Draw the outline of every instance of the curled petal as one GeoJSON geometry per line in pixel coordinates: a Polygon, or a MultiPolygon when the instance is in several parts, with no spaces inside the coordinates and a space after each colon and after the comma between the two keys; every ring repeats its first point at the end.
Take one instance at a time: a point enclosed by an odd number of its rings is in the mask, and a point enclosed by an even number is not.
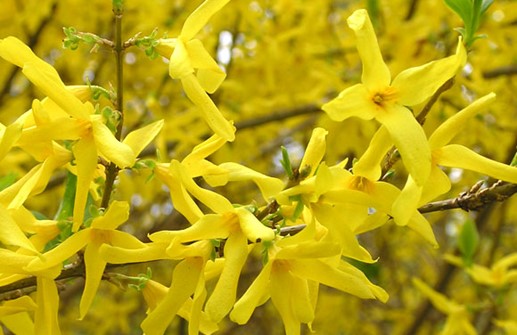
{"type": "Polygon", "coordinates": [[[72,149],[77,166],[77,187],[74,205],[73,218],[73,231],[76,232],[82,224],[90,185],[93,180],[96,168],[97,168],[97,151],[93,137],[86,137],[76,142],[72,149]]]}
{"type": "Polygon", "coordinates": [[[104,158],[114,163],[121,168],[125,168],[133,166],[136,160],[136,154],[129,145],[119,142],[111,132],[109,128],[98,118],[92,118],[92,128],[96,146],[104,158]]]}
{"type": "Polygon", "coordinates": [[[332,287],[347,293],[354,295],[363,299],[375,299],[376,297],[370,286],[371,284],[366,277],[359,270],[355,271],[351,269],[343,270],[337,269],[337,268],[319,260],[304,260],[302,261],[294,260],[290,262],[290,268],[293,273],[300,277],[315,281],[327,286],[332,287]]]}
{"type": "Polygon", "coordinates": [[[390,84],[391,79],[391,75],[387,66],[383,60],[374,30],[367,11],[364,8],[356,11],[347,19],[348,26],[355,32],[357,48],[363,64],[362,79],[362,83],[371,91],[378,91],[383,89],[390,84]]]}
{"type": "Polygon", "coordinates": [[[169,258],[165,251],[168,244],[164,243],[152,243],[143,248],[130,248],[114,246],[104,244],[100,247],[99,252],[100,256],[108,263],[113,264],[136,263],[140,263],[169,258]]]}
{"type": "Polygon", "coordinates": [[[56,334],[57,335],[61,334],[58,320],[59,300],[59,296],[56,284],[54,279],[37,276],[37,285],[36,302],[38,306],[34,314],[35,324],[34,326],[36,335],[56,334]]]}
{"type": "Polygon", "coordinates": [[[105,229],[115,229],[121,224],[127,220],[129,216],[129,204],[124,201],[113,201],[108,208],[105,214],[94,219],[91,225],[92,228],[105,229]]]}
{"type": "Polygon", "coordinates": [[[55,102],[56,104],[70,115],[78,119],[86,119],[88,116],[88,111],[83,103],[72,93],[66,89],[64,84],[59,77],[55,69],[50,66],[43,66],[39,63],[29,63],[25,64],[22,71],[27,78],[47,96],[55,102]]]}
{"type": "Polygon", "coordinates": [[[83,293],[81,297],[79,309],[80,313],[79,319],[82,320],[86,315],[96,294],[98,288],[103,275],[106,263],[99,253],[99,243],[91,242],[86,248],[84,253],[85,269],[86,273],[85,280],[85,285],[83,293]]]}
{"type": "Polygon", "coordinates": [[[25,270],[31,272],[35,272],[51,268],[61,264],[75,254],[91,241],[91,233],[90,229],[84,229],[72,235],[63,242],[53,249],[45,253],[40,257],[35,258],[26,266],[25,270]]]}
{"type": "Polygon", "coordinates": [[[313,131],[310,139],[305,153],[300,164],[300,169],[302,170],[308,168],[310,172],[307,177],[314,175],[318,166],[322,159],[325,153],[326,147],[326,142],[325,138],[328,133],[325,129],[317,127],[313,131]]]}
{"type": "MultiPolygon", "coordinates": [[[[227,181],[241,181],[250,180],[254,182],[258,187],[263,195],[264,199],[268,200],[278,194],[284,187],[284,183],[282,180],[265,175],[239,164],[231,162],[222,163],[222,164],[218,166],[227,172],[226,179],[227,177],[227,181]]],[[[208,179],[210,180],[210,176],[208,179]]]]}
{"type": "MultiPolygon", "coordinates": [[[[302,306],[294,306],[292,299],[295,295],[299,296],[307,292],[295,292],[293,285],[294,278],[288,271],[281,269],[278,270],[274,263],[271,275],[270,289],[271,291],[271,299],[275,307],[278,311],[282,319],[284,326],[286,335],[300,335],[300,321],[295,313],[295,309],[302,306]]],[[[304,302],[309,302],[306,298],[304,302]]]]}
{"type": "Polygon", "coordinates": [[[4,206],[0,205],[0,240],[4,245],[8,245],[21,247],[36,253],[38,252],[33,245],[26,236],[11,216],[8,210],[4,206]]]}
{"type": "Polygon", "coordinates": [[[230,314],[230,319],[235,322],[241,325],[247,323],[256,307],[260,305],[268,291],[271,271],[273,262],[272,261],[267,263],[248,289],[240,299],[236,302],[232,311],[230,314]]]}
{"type": "Polygon", "coordinates": [[[167,231],[163,230],[149,235],[150,240],[156,242],[169,242],[173,239],[176,239],[181,242],[187,242],[206,239],[210,239],[227,238],[234,227],[235,223],[229,221],[236,219],[231,216],[225,216],[218,214],[207,214],[186,229],[167,231]]]}
{"type": "Polygon", "coordinates": [[[413,215],[407,223],[407,227],[411,229],[417,233],[430,243],[434,248],[438,248],[439,246],[436,240],[434,233],[430,224],[421,213],[415,211],[413,215]]]}
{"type": "Polygon", "coordinates": [[[233,141],[235,138],[235,128],[228,120],[227,121],[214,103],[207,94],[193,74],[190,74],[181,78],[181,80],[184,90],[189,99],[198,107],[204,120],[215,133],[228,141],[233,141]]]}
{"type": "Polygon", "coordinates": [[[227,75],[211,56],[205,48],[200,40],[195,39],[188,42],[187,45],[188,52],[193,66],[197,71],[196,76],[201,86],[209,93],[214,93],[224,80],[227,75]]]}
{"type": "Polygon", "coordinates": [[[185,77],[194,73],[194,69],[191,63],[188,52],[185,45],[183,41],[178,40],[172,53],[169,63],[169,74],[172,78],[177,79],[181,79],[185,77]]]}
{"type": "Polygon", "coordinates": [[[242,232],[238,231],[231,234],[226,241],[224,248],[224,254],[225,260],[224,267],[218,281],[212,294],[206,303],[205,310],[212,320],[219,323],[230,311],[236,301],[237,286],[239,282],[240,274],[248,255],[247,240],[246,236],[242,232]]]}
{"type": "Polygon", "coordinates": [[[372,138],[368,147],[365,152],[353,166],[354,175],[366,177],[368,179],[374,181],[379,180],[381,176],[381,163],[389,149],[393,146],[393,142],[385,126],[381,126],[372,138]]]}
{"type": "Polygon", "coordinates": [[[172,283],[167,293],[155,309],[151,311],[141,325],[142,330],[148,335],[163,335],[166,329],[187,299],[193,294],[197,286],[198,280],[203,268],[203,259],[197,257],[183,260],[175,267],[172,278],[172,283]]]}
{"type": "Polygon", "coordinates": [[[239,222],[241,229],[247,238],[254,243],[260,241],[272,241],[275,237],[275,233],[273,229],[269,228],[264,225],[250,212],[244,207],[240,207],[234,210],[239,218],[239,222]]]}

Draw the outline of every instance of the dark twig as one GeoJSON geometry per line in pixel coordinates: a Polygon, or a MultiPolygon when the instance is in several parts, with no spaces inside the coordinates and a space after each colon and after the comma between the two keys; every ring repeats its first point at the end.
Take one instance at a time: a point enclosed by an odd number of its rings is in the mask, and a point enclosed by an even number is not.
{"type": "Polygon", "coordinates": [[[466,211],[478,210],[489,204],[506,200],[508,198],[517,192],[517,184],[510,184],[499,181],[487,188],[472,191],[472,189],[467,192],[461,193],[457,198],[450,199],[429,203],[419,208],[419,212],[424,213],[460,208],[466,211]]]}
{"type": "Polygon", "coordinates": [[[517,75],[517,65],[510,65],[508,66],[504,66],[485,71],[483,73],[483,78],[488,79],[492,79],[501,76],[506,76],[517,75]]]}

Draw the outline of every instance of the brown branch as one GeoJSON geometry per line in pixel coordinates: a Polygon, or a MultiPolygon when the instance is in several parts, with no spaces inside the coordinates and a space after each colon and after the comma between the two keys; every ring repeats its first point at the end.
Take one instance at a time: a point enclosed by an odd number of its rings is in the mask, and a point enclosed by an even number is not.
{"type": "Polygon", "coordinates": [[[508,66],[504,66],[485,71],[482,74],[484,79],[491,79],[496,78],[500,76],[508,76],[517,75],[517,65],[510,65],[508,66]]]}
{"type": "Polygon", "coordinates": [[[252,119],[240,121],[235,123],[235,127],[239,130],[250,128],[263,125],[269,123],[284,120],[296,116],[322,112],[319,106],[312,104],[308,104],[310,105],[306,105],[284,110],[281,110],[267,115],[256,117],[252,119]]]}
{"type": "Polygon", "coordinates": [[[461,193],[457,198],[450,199],[429,203],[419,208],[419,212],[424,213],[460,208],[466,211],[478,210],[491,203],[503,201],[510,197],[517,192],[517,184],[511,184],[498,181],[488,188],[480,189],[472,189],[467,192],[461,193]]]}

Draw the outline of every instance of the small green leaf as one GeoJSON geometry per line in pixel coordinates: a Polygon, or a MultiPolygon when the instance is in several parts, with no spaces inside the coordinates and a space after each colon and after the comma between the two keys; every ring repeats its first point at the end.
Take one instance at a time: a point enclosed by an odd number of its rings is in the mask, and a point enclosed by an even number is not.
{"type": "Polygon", "coordinates": [[[479,236],[476,225],[472,220],[467,220],[463,225],[459,234],[458,239],[458,247],[462,255],[463,260],[466,266],[471,266],[473,262],[473,258],[477,249],[479,241],[479,236]]]}
{"type": "Polygon", "coordinates": [[[77,181],[77,176],[69,171],[67,171],[65,182],[65,191],[61,203],[57,212],[55,216],[55,220],[66,220],[72,217],[73,213],[75,198],[76,189],[77,181]]]}
{"type": "Polygon", "coordinates": [[[280,161],[280,162],[286,173],[291,180],[294,179],[294,176],[292,167],[287,149],[283,146],[281,146],[281,151],[282,157],[280,161]]]}

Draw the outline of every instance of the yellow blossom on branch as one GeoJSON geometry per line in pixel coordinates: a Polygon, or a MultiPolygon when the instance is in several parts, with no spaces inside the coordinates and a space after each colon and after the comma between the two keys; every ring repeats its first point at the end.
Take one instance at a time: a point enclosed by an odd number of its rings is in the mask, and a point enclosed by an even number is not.
{"type": "Polygon", "coordinates": [[[229,2],[229,0],[205,0],[186,20],[179,36],[173,39],[162,39],[156,48],[163,56],[169,58],[169,73],[172,78],[181,80],[183,88],[187,96],[198,108],[203,118],[212,130],[227,141],[233,141],[235,137],[235,129],[231,123],[226,120],[207,93],[213,93],[219,86],[224,79],[226,75],[205,48],[200,40],[194,37],[205,25],[211,17],[229,2]]]}

